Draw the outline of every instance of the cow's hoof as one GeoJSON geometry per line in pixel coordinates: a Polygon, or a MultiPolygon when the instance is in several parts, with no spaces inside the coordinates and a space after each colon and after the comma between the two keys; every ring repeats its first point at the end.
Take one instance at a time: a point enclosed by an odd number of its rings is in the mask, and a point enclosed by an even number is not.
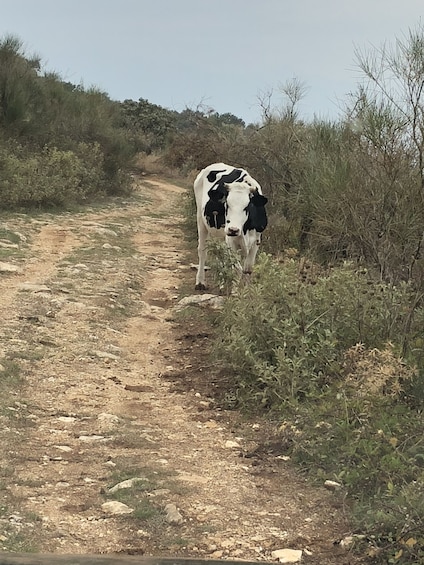
{"type": "Polygon", "coordinates": [[[199,283],[195,285],[195,290],[200,290],[202,291],[207,289],[206,285],[202,283],[199,283]]]}

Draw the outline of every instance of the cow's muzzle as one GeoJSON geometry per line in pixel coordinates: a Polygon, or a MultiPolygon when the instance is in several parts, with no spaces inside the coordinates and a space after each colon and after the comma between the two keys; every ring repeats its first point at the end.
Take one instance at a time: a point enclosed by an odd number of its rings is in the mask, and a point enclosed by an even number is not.
{"type": "Polygon", "coordinates": [[[239,235],[240,233],[240,229],[236,228],[235,228],[229,227],[231,228],[227,228],[226,232],[226,236],[227,235],[231,237],[234,237],[239,235]]]}

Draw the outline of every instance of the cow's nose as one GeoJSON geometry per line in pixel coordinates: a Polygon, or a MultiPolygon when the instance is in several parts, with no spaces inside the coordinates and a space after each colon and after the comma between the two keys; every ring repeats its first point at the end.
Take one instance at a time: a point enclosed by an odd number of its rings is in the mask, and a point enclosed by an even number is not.
{"type": "Polygon", "coordinates": [[[232,227],[228,227],[227,230],[227,235],[232,236],[238,236],[240,232],[241,231],[237,228],[232,227]]]}

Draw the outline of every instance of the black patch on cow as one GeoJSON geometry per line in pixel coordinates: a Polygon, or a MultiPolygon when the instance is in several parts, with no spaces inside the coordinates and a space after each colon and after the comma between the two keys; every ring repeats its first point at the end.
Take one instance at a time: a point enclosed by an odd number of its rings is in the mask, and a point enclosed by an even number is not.
{"type": "Polygon", "coordinates": [[[224,184],[219,182],[215,187],[211,188],[208,192],[209,199],[205,206],[204,215],[209,226],[218,229],[224,226],[225,222],[225,201],[227,194],[227,190],[224,184]]]}
{"type": "Polygon", "coordinates": [[[265,206],[268,201],[268,199],[257,191],[251,196],[249,204],[246,210],[248,215],[248,219],[243,227],[244,234],[245,233],[250,230],[254,229],[258,232],[263,232],[267,226],[268,221],[265,206]]]}
{"type": "MultiPolygon", "coordinates": [[[[221,173],[225,172],[225,170],[214,170],[208,173],[207,179],[210,183],[214,183],[217,185],[221,185],[225,183],[239,182],[243,180],[247,173],[239,169],[234,168],[230,172],[225,174],[220,177],[217,182],[217,176],[221,173]]],[[[211,188],[213,189],[216,187],[214,186],[211,188]]]]}
{"type": "Polygon", "coordinates": [[[210,199],[206,204],[204,212],[205,217],[208,224],[211,228],[219,229],[225,225],[225,206],[223,202],[214,199],[210,199]]]}
{"type": "Polygon", "coordinates": [[[225,168],[224,170],[218,170],[209,172],[207,176],[207,180],[211,183],[215,183],[218,174],[222,172],[225,172],[225,168]]]}

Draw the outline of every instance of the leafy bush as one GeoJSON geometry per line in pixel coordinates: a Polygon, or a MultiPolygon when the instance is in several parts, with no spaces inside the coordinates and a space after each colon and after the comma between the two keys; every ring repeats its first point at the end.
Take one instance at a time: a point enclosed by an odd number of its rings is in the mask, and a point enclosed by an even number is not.
{"type": "Polygon", "coordinates": [[[240,281],[241,271],[240,259],[238,254],[227,247],[223,241],[219,240],[210,239],[207,243],[208,263],[211,269],[211,276],[220,290],[221,293],[228,296],[231,294],[234,284],[238,281],[240,281]]]}
{"type": "Polygon", "coordinates": [[[357,270],[347,264],[322,276],[314,274],[312,264],[289,261],[282,267],[262,253],[258,260],[253,283],[239,290],[239,294],[230,298],[222,316],[222,328],[216,349],[235,370],[237,385],[246,397],[260,399],[263,404],[274,406],[287,401],[295,401],[317,393],[341,376],[344,351],[358,343],[362,343],[368,348],[384,347],[391,340],[400,351],[406,338],[409,347],[421,333],[422,313],[417,313],[406,336],[405,332],[413,290],[406,282],[397,286],[372,282],[365,270],[357,270]]]}
{"type": "Polygon", "coordinates": [[[282,265],[261,253],[251,284],[240,288],[228,300],[219,320],[215,354],[233,376],[235,393],[239,406],[255,410],[264,409],[282,420],[278,433],[279,439],[299,465],[321,481],[328,478],[337,480],[348,494],[356,528],[373,542],[364,550],[383,559],[397,555],[399,563],[424,557],[421,547],[424,522],[423,486],[424,482],[424,422],[421,403],[422,393],[422,341],[423,313],[416,305],[416,292],[411,284],[402,283],[397,286],[373,281],[366,269],[356,269],[348,264],[327,272],[304,259],[299,261],[289,260],[282,265]],[[406,351],[408,362],[399,355],[406,351]]]}
{"type": "Polygon", "coordinates": [[[52,205],[59,205],[83,200],[88,197],[103,191],[105,184],[105,177],[102,165],[103,161],[103,154],[97,144],[91,144],[79,143],[75,151],[61,151],[54,147],[47,147],[39,153],[29,152],[16,145],[13,150],[0,148],[0,199],[4,208],[23,206],[52,205]]]}
{"type": "Polygon", "coordinates": [[[81,87],[65,82],[55,73],[42,73],[39,57],[26,57],[20,40],[7,35],[0,43],[0,123],[1,127],[0,154],[0,189],[2,207],[54,204],[61,205],[69,201],[83,200],[99,192],[110,194],[127,192],[130,183],[127,172],[137,148],[136,138],[124,128],[121,106],[96,89],[85,90],[81,87]]]}
{"type": "MultiPolygon", "coordinates": [[[[364,390],[358,391],[354,383],[342,383],[302,404],[294,411],[288,411],[280,432],[291,446],[291,454],[294,461],[321,482],[329,478],[341,483],[350,510],[354,530],[366,535],[367,543],[362,546],[360,551],[381,559],[381,563],[387,563],[387,556],[402,555],[407,560],[398,563],[420,563],[423,558],[424,501],[423,497],[424,477],[423,468],[424,448],[423,441],[424,425],[422,413],[411,409],[404,403],[401,387],[398,394],[364,394],[364,390]],[[411,561],[413,555],[418,561],[411,561]]],[[[398,363],[385,354],[386,359],[377,372],[391,371],[398,363]]],[[[369,368],[371,376],[376,367],[374,358],[369,368]]],[[[406,378],[414,378],[411,372],[406,378]]]]}

